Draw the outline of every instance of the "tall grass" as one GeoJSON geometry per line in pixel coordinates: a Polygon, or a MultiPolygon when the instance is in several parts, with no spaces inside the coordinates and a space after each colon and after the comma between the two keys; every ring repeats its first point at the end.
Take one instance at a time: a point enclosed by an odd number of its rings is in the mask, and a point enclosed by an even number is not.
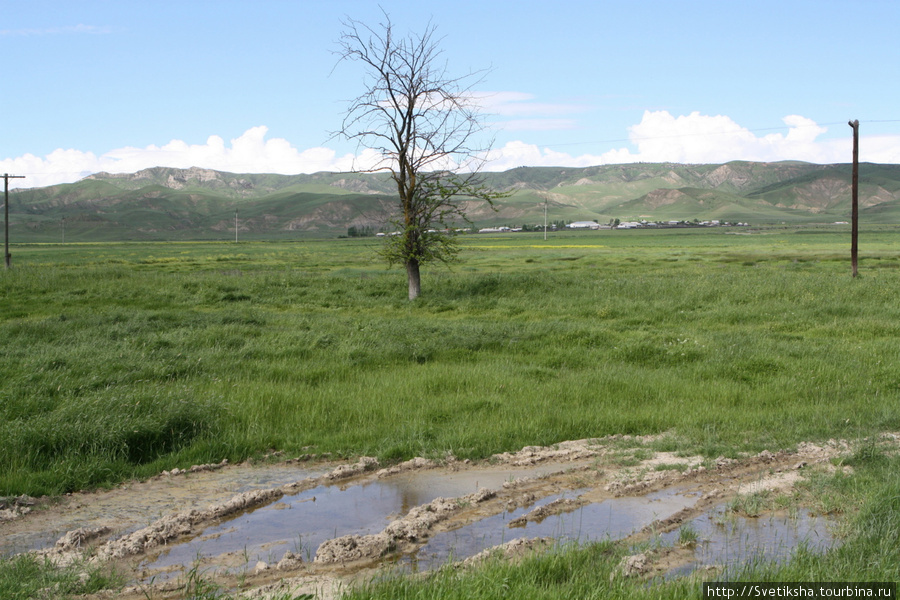
{"type": "Polygon", "coordinates": [[[844,260],[833,254],[837,238],[789,233],[755,236],[653,234],[640,237],[559,237],[544,246],[540,237],[470,238],[464,246],[464,262],[457,269],[429,271],[424,280],[425,295],[413,304],[405,300],[403,275],[371,261],[372,241],[345,240],[304,244],[134,244],[17,248],[17,266],[0,276],[0,495],[57,493],[107,484],[197,462],[242,459],[270,449],[375,455],[391,460],[451,452],[462,458],[478,458],[528,445],[611,434],[673,432],[685,445],[711,455],[789,446],[802,440],[861,435],[900,427],[900,304],[900,276],[885,237],[883,256],[862,263],[864,277],[851,281],[844,260]]]}
{"type": "Polygon", "coordinates": [[[122,577],[114,573],[107,573],[95,566],[76,564],[63,568],[58,568],[46,561],[27,554],[23,554],[0,562],[0,598],[7,600],[25,600],[69,598],[79,594],[88,594],[122,584],[122,577]]]}

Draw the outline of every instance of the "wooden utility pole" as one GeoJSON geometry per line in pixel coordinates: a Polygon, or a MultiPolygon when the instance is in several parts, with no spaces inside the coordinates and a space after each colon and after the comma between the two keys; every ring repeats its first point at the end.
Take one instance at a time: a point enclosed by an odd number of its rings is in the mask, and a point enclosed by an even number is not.
{"type": "Polygon", "coordinates": [[[23,178],[26,176],[21,176],[9,175],[8,173],[3,175],[5,186],[4,220],[5,226],[5,243],[4,248],[5,268],[9,270],[11,263],[11,256],[9,250],[9,179],[14,178],[23,178]]]}
{"type": "Polygon", "coordinates": [[[545,198],[544,211],[544,241],[548,240],[547,239],[547,198],[545,198]]]}
{"type": "Polygon", "coordinates": [[[858,204],[859,148],[859,121],[855,120],[848,123],[853,129],[853,151],[852,182],[851,237],[851,252],[852,276],[857,278],[858,274],[858,204]]]}

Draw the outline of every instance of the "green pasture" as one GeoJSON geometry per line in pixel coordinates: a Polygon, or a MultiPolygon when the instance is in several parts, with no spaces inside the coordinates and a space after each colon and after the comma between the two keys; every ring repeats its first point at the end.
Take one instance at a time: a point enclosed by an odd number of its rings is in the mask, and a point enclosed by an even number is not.
{"type": "Polygon", "coordinates": [[[892,229],[867,232],[858,279],[851,279],[846,232],[828,228],[734,233],[723,229],[572,233],[463,237],[460,264],[427,269],[420,301],[407,302],[403,270],[388,270],[374,258],[376,239],[267,243],[199,243],[34,245],[13,247],[13,268],[0,274],[0,495],[52,494],[110,484],[200,462],[244,459],[272,449],[399,460],[419,455],[477,458],[526,446],[594,436],[670,432],[687,447],[712,455],[788,447],[800,441],[852,436],[900,428],[900,246],[892,229]]]}
{"type": "MultiPolygon", "coordinates": [[[[291,454],[375,455],[389,462],[419,455],[479,458],[525,446],[616,434],[668,433],[666,447],[713,456],[789,448],[802,441],[863,437],[900,428],[900,246],[895,227],[870,227],[861,234],[859,279],[850,276],[848,227],[616,231],[462,236],[459,264],[426,269],[421,299],[408,303],[404,271],[386,268],[374,258],[377,239],[258,242],[13,245],[13,268],[0,275],[0,496],[54,494],[109,485],[192,464],[242,460],[275,449],[291,454]]],[[[562,549],[518,565],[498,563],[461,575],[443,573],[426,580],[395,579],[358,591],[359,597],[645,597],[696,597],[698,586],[683,582],[655,588],[607,582],[626,548],[604,544],[562,549]]],[[[747,577],[896,579],[899,541],[896,458],[860,451],[854,477],[836,476],[824,485],[848,505],[861,507],[848,540],[823,558],[801,553],[779,571],[760,566],[747,577]]],[[[13,597],[30,597],[23,580],[38,590],[46,573],[27,558],[0,562],[0,591],[13,597]]]]}

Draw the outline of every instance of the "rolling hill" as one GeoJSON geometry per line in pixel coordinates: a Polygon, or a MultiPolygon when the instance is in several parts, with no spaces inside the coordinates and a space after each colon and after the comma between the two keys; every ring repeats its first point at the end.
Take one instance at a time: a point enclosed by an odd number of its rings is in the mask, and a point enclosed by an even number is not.
{"type": "MultiPolygon", "coordinates": [[[[388,230],[394,199],[394,186],[386,174],[324,173],[293,175],[229,173],[194,167],[183,169],[157,167],[130,174],[97,173],[75,183],[12,191],[10,201],[10,227],[18,241],[57,241],[63,233],[69,240],[139,240],[228,239],[234,235],[236,212],[240,237],[260,239],[344,234],[350,226],[388,230]]],[[[798,162],[759,163],[738,161],[715,165],[690,165],[667,163],[645,163],[578,168],[522,167],[499,173],[484,173],[487,184],[511,194],[497,203],[494,210],[482,203],[469,203],[468,214],[476,226],[541,224],[546,204],[550,220],[705,220],[739,221],[753,224],[825,222],[850,219],[850,164],[820,165],[798,162]]],[[[871,222],[900,222],[900,165],[864,164],[860,166],[860,194],[861,220],[871,222]]]]}

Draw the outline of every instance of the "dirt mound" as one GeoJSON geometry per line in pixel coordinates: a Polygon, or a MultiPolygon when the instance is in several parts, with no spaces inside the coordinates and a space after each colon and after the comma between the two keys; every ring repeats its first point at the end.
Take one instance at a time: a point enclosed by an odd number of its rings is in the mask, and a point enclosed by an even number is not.
{"type": "Polygon", "coordinates": [[[464,560],[457,566],[466,567],[474,566],[492,557],[512,558],[524,556],[531,552],[538,551],[551,546],[556,542],[551,538],[518,538],[508,542],[486,549],[464,560]]]}
{"type": "Polygon", "coordinates": [[[571,498],[561,498],[552,501],[531,511],[528,513],[510,521],[508,527],[520,527],[525,525],[529,522],[539,522],[549,516],[565,512],[569,512],[587,503],[587,501],[582,498],[575,499],[571,498]]]}
{"type": "Polygon", "coordinates": [[[400,544],[417,541],[427,534],[434,525],[449,518],[464,507],[481,503],[496,496],[495,492],[487,489],[456,499],[438,498],[426,505],[415,507],[406,516],[391,523],[380,533],[366,536],[352,535],[343,536],[323,543],[316,552],[315,562],[321,564],[341,564],[378,559],[391,551],[395,551],[400,544]]]}
{"type": "Polygon", "coordinates": [[[22,496],[7,498],[0,498],[0,523],[13,520],[25,515],[31,512],[32,508],[36,503],[35,499],[24,495],[22,496]]]}

